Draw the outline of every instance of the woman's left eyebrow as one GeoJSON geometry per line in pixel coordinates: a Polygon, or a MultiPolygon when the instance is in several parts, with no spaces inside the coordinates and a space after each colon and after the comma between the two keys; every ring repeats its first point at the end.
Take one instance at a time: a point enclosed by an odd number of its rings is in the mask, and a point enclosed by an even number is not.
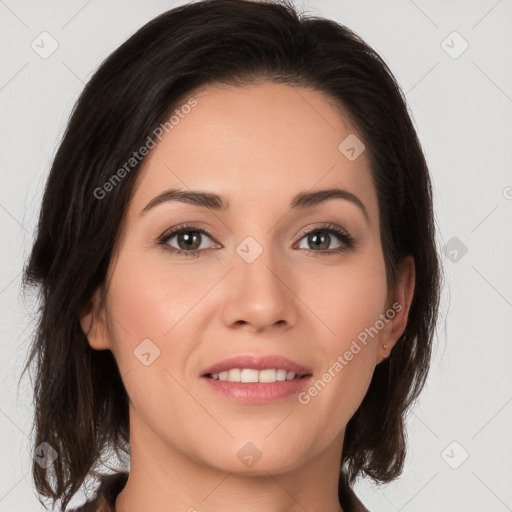
{"type": "MultiPolygon", "coordinates": [[[[228,199],[220,195],[209,192],[194,190],[168,189],[151,200],[140,213],[141,215],[160,204],[172,201],[176,201],[186,203],[219,211],[225,211],[229,209],[229,203],[228,199]]],[[[324,202],[335,199],[339,199],[349,201],[358,207],[363,214],[367,222],[369,222],[369,216],[366,208],[363,202],[353,193],[343,189],[337,188],[330,188],[314,191],[304,191],[297,194],[293,197],[290,203],[290,209],[303,209],[315,206],[324,202]]]]}

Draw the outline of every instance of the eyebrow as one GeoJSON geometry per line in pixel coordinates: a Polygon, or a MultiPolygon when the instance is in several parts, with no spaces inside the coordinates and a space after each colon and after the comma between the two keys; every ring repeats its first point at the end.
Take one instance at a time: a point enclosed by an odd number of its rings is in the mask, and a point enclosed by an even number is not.
{"type": "MultiPolygon", "coordinates": [[[[225,211],[229,210],[230,205],[228,200],[222,196],[214,193],[192,190],[168,189],[151,200],[139,214],[143,214],[149,210],[163,203],[174,201],[181,202],[211,209],[218,211],[225,211]]],[[[333,199],[340,199],[348,201],[357,206],[363,214],[367,222],[369,222],[369,218],[367,210],[362,201],[354,194],[346,190],[338,188],[330,188],[321,190],[300,192],[293,197],[290,203],[290,209],[304,209],[315,206],[333,199]]]]}

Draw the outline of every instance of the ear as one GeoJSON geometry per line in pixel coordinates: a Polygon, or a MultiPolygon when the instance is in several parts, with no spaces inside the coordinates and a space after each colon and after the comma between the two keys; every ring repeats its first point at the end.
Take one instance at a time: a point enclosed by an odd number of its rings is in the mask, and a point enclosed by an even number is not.
{"type": "Polygon", "coordinates": [[[379,341],[379,346],[376,363],[377,364],[388,357],[392,349],[405,330],[411,305],[413,299],[415,286],[415,265],[413,256],[408,256],[398,264],[398,270],[397,283],[394,295],[390,298],[386,315],[390,319],[387,326],[382,332],[382,336],[379,341]]]}
{"type": "Polygon", "coordinates": [[[81,327],[88,340],[90,347],[96,350],[102,350],[111,349],[111,345],[110,338],[108,334],[107,317],[106,308],[102,299],[102,290],[100,286],[94,293],[79,315],[81,327]]]}

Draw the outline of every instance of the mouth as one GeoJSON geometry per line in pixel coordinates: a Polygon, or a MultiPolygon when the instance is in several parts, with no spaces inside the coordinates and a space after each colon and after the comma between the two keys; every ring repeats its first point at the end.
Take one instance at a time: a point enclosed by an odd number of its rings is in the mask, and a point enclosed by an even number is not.
{"type": "Polygon", "coordinates": [[[302,378],[311,374],[311,370],[290,359],[283,356],[275,355],[265,355],[241,354],[221,361],[203,370],[201,376],[224,382],[253,383],[259,382],[264,383],[282,382],[302,378]]]}
{"type": "Polygon", "coordinates": [[[311,375],[307,373],[298,374],[292,371],[288,371],[282,368],[271,368],[260,370],[249,368],[234,368],[216,373],[207,373],[204,377],[223,382],[242,383],[269,383],[282,382],[296,380],[305,378],[311,375]]]}
{"type": "Polygon", "coordinates": [[[200,376],[208,384],[209,389],[222,397],[234,402],[246,404],[262,404],[274,402],[292,397],[297,394],[307,386],[313,376],[311,370],[287,358],[280,356],[239,355],[222,361],[204,370],[200,376]]]}

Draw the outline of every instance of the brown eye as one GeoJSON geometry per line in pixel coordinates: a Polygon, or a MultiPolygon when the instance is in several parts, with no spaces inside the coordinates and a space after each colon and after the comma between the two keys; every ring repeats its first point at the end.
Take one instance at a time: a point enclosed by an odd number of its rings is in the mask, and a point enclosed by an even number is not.
{"type": "Polygon", "coordinates": [[[317,250],[328,250],[332,239],[331,235],[325,230],[317,230],[319,231],[312,232],[307,235],[306,238],[310,248],[317,250]]]}
{"type": "Polygon", "coordinates": [[[334,225],[329,225],[325,227],[319,227],[305,234],[299,244],[299,248],[305,249],[311,252],[330,254],[335,254],[354,247],[356,241],[346,232],[342,229],[334,225]],[[335,242],[334,248],[330,245],[335,242]]]}
{"type": "Polygon", "coordinates": [[[203,229],[199,228],[185,226],[163,235],[160,239],[159,243],[165,246],[169,250],[174,253],[185,256],[194,255],[204,250],[209,248],[210,245],[206,239],[210,239],[211,243],[213,241],[211,235],[203,229]]]}
{"type": "Polygon", "coordinates": [[[181,250],[196,250],[200,248],[201,242],[201,237],[202,235],[196,232],[183,232],[176,235],[178,247],[181,250]]]}

